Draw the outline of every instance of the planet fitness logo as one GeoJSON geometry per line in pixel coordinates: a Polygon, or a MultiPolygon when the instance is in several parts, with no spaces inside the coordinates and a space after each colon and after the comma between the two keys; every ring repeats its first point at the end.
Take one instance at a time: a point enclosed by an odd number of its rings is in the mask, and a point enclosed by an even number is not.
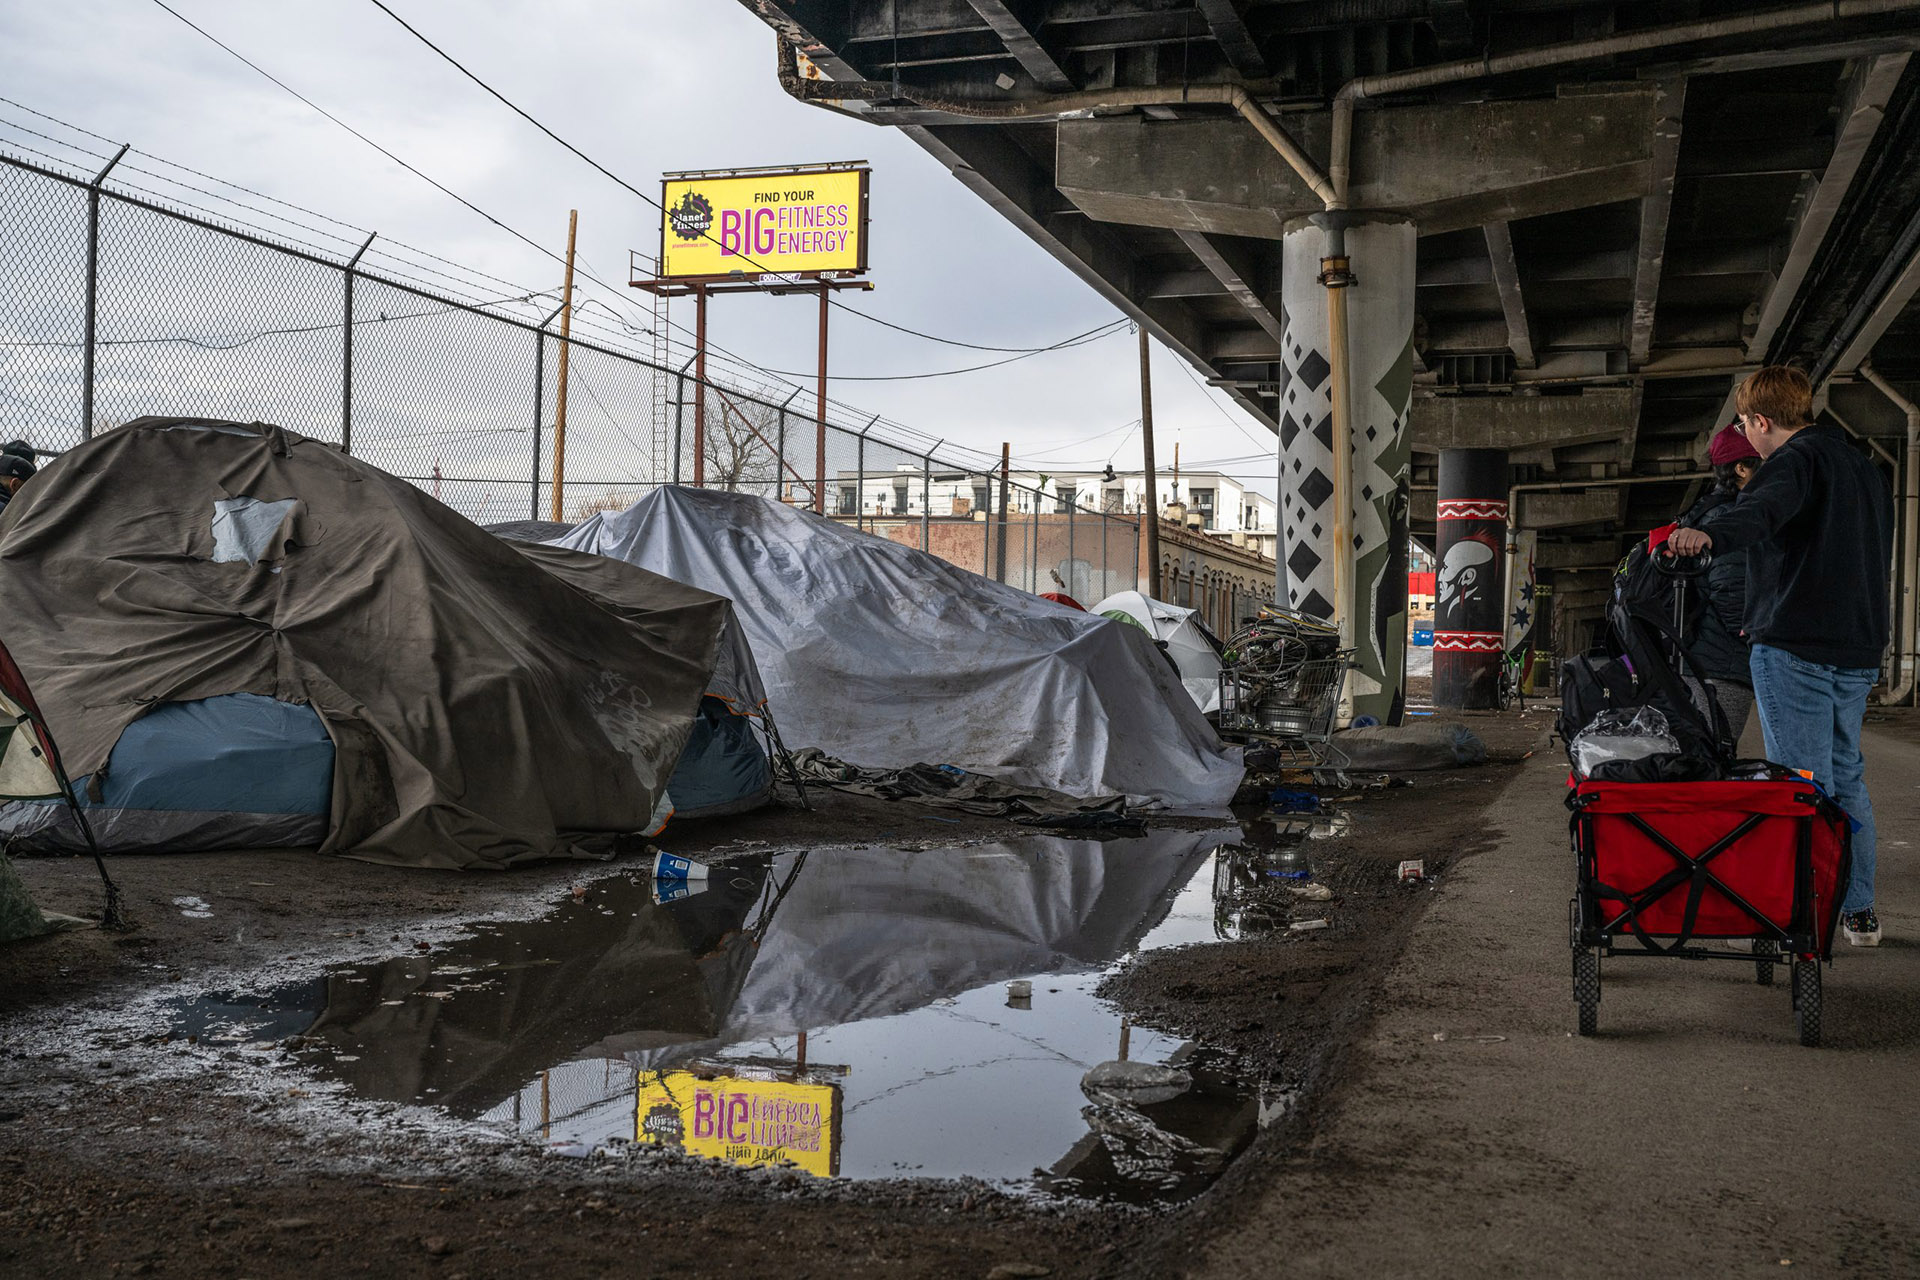
{"type": "Polygon", "coordinates": [[[689,190],[669,212],[670,226],[677,237],[686,242],[698,241],[706,236],[713,224],[713,207],[706,197],[689,190]]]}

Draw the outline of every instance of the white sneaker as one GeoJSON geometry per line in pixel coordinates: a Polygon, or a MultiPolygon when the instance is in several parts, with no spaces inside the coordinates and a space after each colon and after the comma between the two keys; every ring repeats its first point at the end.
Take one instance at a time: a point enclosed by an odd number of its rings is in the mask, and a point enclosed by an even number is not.
{"type": "Polygon", "coordinates": [[[1874,947],[1879,944],[1882,934],[1874,909],[1870,906],[1859,911],[1842,913],[1842,933],[1851,945],[1859,947],[1874,947]]]}

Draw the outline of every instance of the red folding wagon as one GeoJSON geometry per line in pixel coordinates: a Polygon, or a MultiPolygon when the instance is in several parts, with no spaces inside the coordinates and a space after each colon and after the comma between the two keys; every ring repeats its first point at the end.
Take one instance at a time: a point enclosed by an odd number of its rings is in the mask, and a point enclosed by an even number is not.
{"type": "Polygon", "coordinates": [[[1601,992],[1601,957],[1662,956],[1752,962],[1759,984],[1772,985],[1778,964],[1790,966],[1792,998],[1800,1042],[1815,1047],[1821,1036],[1821,964],[1828,961],[1851,863],[1851,828],[1846,814],[1810,781],[1792,776],[1761,780],[1672,783],[1587,781],[1576,784],[1568,800],[1578,879],[1570,913],[1574,992],[1580,1035],[1595,1034],[1601,992]],[[1749,941],[1752,950],[1734,950],[1730,942],[1749,941]]]}

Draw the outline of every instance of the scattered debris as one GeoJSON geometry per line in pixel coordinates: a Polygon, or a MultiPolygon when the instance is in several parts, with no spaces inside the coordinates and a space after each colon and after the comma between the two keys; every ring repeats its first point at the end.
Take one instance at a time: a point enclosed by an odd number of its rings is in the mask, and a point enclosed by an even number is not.
{"type": "Polygon", "coordinates": [[[1289,926],[1290,932],[1306,932],[1322,930],[1330,928],[1330,921],[1324,918],[1317,918],[1292,922],[1289,926]]]}
{"type": "Polygon", "coordinates": [[[1398,868],[1398,880],[1402,883],[1419,882],[1427,879],[1423,859],[1413,859],[1400,861],[1398,868]]]}

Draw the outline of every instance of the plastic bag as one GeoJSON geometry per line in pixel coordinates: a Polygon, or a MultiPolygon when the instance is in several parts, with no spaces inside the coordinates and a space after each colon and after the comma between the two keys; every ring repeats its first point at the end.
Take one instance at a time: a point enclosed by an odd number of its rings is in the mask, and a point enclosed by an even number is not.
{"type": "Polygon", "coordinates": [[[1639,760],[1658,755],[1676,753],[1681,749],[1679,741],[1672,733],[1666,716],[1655,707],[1645,705],[1629,710],[1610,710],[1601,713],[1568,744],[1576,776],[1585,780],[1601,764],[1612,761],[1639,760]]]}

